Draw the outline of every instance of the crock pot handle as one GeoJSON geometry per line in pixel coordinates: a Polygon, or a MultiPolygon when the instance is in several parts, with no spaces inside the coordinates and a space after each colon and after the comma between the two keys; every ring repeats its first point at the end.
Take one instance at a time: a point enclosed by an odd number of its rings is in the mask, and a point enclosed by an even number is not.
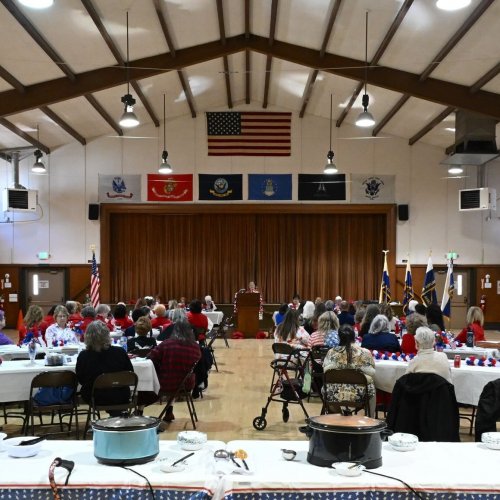
{"type": "Polygon", "coordinates": [[[303,433],[309,438],[311,438],[313,434],[312,428],[307,425],[306,426],[302,426],[298,428],[299,432],[303,433]]]}
{"type": "Polygon", "coordinates": [[[387,438],[395,433],[394,432],[394,431],[390,429],[386,428],[381,431],[381,436],[383,441],[387,441],[387,438]]]}

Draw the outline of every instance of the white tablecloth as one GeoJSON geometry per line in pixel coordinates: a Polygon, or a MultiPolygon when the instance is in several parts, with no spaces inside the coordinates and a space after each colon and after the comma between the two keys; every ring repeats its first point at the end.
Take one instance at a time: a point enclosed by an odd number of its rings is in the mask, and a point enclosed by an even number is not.
{"type": "Polygon", "coordinates": [[[203,312],[212,323],[213,325],[217,325],[221,323],[224,315],[222,311],[217,311],[209,312],[203,311],[203,312]]]}
{"type": "MultiPolygon", "coordinates": [[[[36,360],[34,365],[30,365],[28,361],[4,361],[0,366],[0,402],[17,401],[29,400],[31,382],[34,376],[44,371],[65,369],[74,371],[76,366],[76,359],[74,359],[66,365],[57,367],[46,366],[44,360],[36,360]]],[[[138,391],[152,391],[158,393],[160,386],[154,366],[150,359],[138,358],[133,358],[132,363],[135,372],[138,376],[138,391]]]]}
{"type": "MultiPolygon", "coordinates": [[[[16,358],[29,359],[28,349],[27,345],[20,346],[14,345],[5,345],[0,347],[0,356],[4,361],[9,360],[16,358]]],[[[62,353],[71,355],[78,352],[79,346],[75,344],[69,344],[62,347],[39,347],[39,352],[49,352],[62,353]]],[[[81,343],[80,348],[84,349],[85,347],[83,343],[81,343]]]]}
{"type": "Polygon", "coordinates": [[[480,357],[484,356],[488,358],[492,357],[497,358],[499,357],[499,353],[497,349],[493,348],[485,348],[477,347],[469,348],[464,345],[453,349],[444,349],[443,351],[449,358],[453,358],[455,355],[459,354],[461,357],[463,359],[470,356],[480,357]]]}
{"type": "MultiPolygon", "coordinates": [[[[487,383],[500,377],[500,367],[491,367],[467,366],[463,360],[460,368],[453,368],[453,361],[450,361],[452,380],[455,390],[457,401],[464,404],[477,405],[480,396],[483,388],[487,383]]],[[[377,388],[387,392],[392,392],[394,386],[397,379],[404,375],[407,367],[407,363],[393,360],[378,360],[375,362],[376,368],[374,381],[377,388]]]]}
{"type": "MultiPolygon", "coordinates": [[[[218,492],[222,497],[234,499],[257,498],[313,498],[352,498],[415,498],[401,482],[363,472],[359,477],[346,477],[338,475],[333,469],[311,465],[307,461],[308,441],[232,441],[227,444],[227,450],[244,449],[248,454],[247,462],[253,474],[249,476],[227,475],[222,478],[222,485],[218,492]],[[280,448],[292,449],[298,452],[296,459],[290,462],[283,460],[280,448]]],[[[383,465],[372,471],[401,479],[417,490],[433,494],[432,498],[455,498],[455,496],[477,493],[491,493],[491,499],[500,497],[500,451],[490,450],[478,443],[419,443],[416,450],[411,452],[398,452],[393,450],[388,443],[382,443],[383,465]]]]}

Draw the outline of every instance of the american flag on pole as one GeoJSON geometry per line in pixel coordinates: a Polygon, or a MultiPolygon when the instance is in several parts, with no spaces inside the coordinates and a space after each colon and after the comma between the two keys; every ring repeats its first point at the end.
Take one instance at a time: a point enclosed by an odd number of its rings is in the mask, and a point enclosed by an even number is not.
{"type": "Polygon", "coordinates": [[[99,305],[100,301],[99,291],[100,287],[100,281],[98,269],[94,251],[93,250],[92,262],[91,277],[90,294],[92,306],[95,308],[99,305]]]}
{"type": "Polygon", "coordinates": [[[208,156],[291,156],[291,113],[287,112],[207,112],[208,156]]]}

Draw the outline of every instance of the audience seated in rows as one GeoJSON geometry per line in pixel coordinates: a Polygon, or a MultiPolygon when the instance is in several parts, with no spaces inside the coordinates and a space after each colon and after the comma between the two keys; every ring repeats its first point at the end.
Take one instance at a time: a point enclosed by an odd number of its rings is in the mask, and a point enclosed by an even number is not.
{"type": "Polygon", "coordinates": [[[189,306],[189,310],[187,314],[187,319],[188,321],[196,331],[199,330],[203,330],[207,331],[208,327],[208,319],[206,315],[202,314],[202,305],[200,300],[195,299],[190,302],[189,306]]]}
{"type": "Polygon", "coordinates": [[[456,340],[465,343],[467,338],[467,331],[472,331],[474,336],[474,343],[486,340],[483,327],[484,321],[484,316],[482,311],[480,307],[474,306],[469,308],[466,318],[467,326],[462,329],[461,332],[457,335],[456,340]]]}
{"type": "Polygon", "coordinates": [[[152,348],[156,346],[156,340],[152,336],[148,336],[152,329],[152,324],[150,320],[147,316],[142,316],[135,322],[135,327],[136,337],[129,337],[127,341],[127,350],[130,351],[147,347],[152,348]]]}
{"type": "Polygon", "coordinates": [[[326,311],[319,317],[318,324],[318,330],[311,335],[309,339],[309,347],[324,345],[328,347],[333,347],[339,344],[338,330],[339,328],[339,321],[337,315],[332,311],[326,311]]]}
{"type": "Polygon", "coordinates": [[[6,335],[1,331],[5,326],[6,322],[5,319],[5,315],[4,311],[0,309],[0,345],[12,345],[13,341],[6,335]]]}
{"type": "Polygon", "coordinates": [[[54,315],[55,322],[46,329],[45,335],[45,339],[48,346],[53,346],[62,344],[77,344],[80,340],[72,329],[68,325],[68,319],[69,315],[65,306],[60,305],[55,308],[54,315]]]}
{"type": "Polygon", "coordinates": [[[55,322],[54,315],[56,305],[53,305],[49,310],[47,314],[44,316],[43,321],[47,326],[48,327],[54,323],[55,322]]]}
{"type": "Polygon", "coordinates": [[[354,326],[355,321],[353,315],[349,313],[349,304],[348,302],[343,300],[340,304],[340,311],[338,315],[339,325],[341,326],[345,324],[347,324],[351,326],[354,326]]]}
{"type": "Polygon", "coordinates": [[[373,319],[368,333],[363,336],[361,346],[368,349],[373,350],[393,352],[397,352],[401,350],[398,339],[395,334],[391,333],[389,329],[389,321],[386,316],[379,314],[373,319]]]}
{"type": "Polygon", "coordinates": [[[82,334],[85,334],[87,328],[89,324],[96,320],[96,313],[94,307],[90,305],[84,306],[81,312],[82,318],[83,318],[81,322],[77,324],[78,329],[81,330],[82,334]]]}
{"type": "Polygon", "coordinates": [[[67,300],[65,306],[68,312],[68,322],[71,328],[77,323],[82,320],[81,309],[81,305],[79,302],[71,300],[67,300]]]}
{"type": "Polygon", "coordinates": [[[285,342],[297,348],[307,348],[309,343],[309,335],[304,328],[300,326],[298,312],[290,308],[285,315],[283,322],[276,328],[275,335],[275,341],[280,342],[285,342]]]}
{"type": "Polygon", "coordinates": [[[425,314],[429,328],[436,332],[442,332],[446,330],[445,328],[443,316],[440,306],[436,304],[429,304],[426,308],[425,314]]]}
{"type": "Polygon", "coordinates": [[[133,310],[132,313],[132,317],[133,325],[128,327],[123,334],[127,337],[134,337],[136,332],[135,331],[135,324],[139,318],[145,316],[149,317],[149,309],[146,305],[141,307],[133,310]]]}
{"type": "Polygon", "coordinates": [[[126,305],[121,302],[116,305],[114,309],[113,314],[114,322],[113,320],[114,329],[117,329],[117,327],[123,331],[124,331],[128,328],[133,325],[133,321],[129,317],[127,313],[126,305]]]}
{"type": "Polygon", "coordinates": [[[359,332],[359,336],[362,337],[369,333],[371,324],[373,320],[380,312],[379,305],[377,304],[369,304],[366,308],[365,313],[362,320],[361,325],[359,332]]]}
{"type": "Polygon", "coordinates": [[[155,317],[151,320],[152,328],[159,329],[163,328],[169,325],[171,322],[167,315],[167,310],[163,304],[158,304],[154,306],[153,311],[155,317]]]}
{"type": "Polygon", "coordinates": [[[414,313],[407,317],[406,322],[406,327],[407,333],[402,335],[401,346],[401,351],[408,355],[417,353],[417,348],[415,340],[415,335],[418,328],[424,326],[428,326],[426,317],[421,315],[417,313],[414,313]]]}
{"type": "Polygon", "coordinates": [[[32,304],[29,307],[24,318],[23,324],[19,330],[18,345],[29,343],[33,338],[42,345],[45,346],[45,332],[48,326],[43,321],[43,311],[40,306],[32,304]]]}
{"type": "Polygon", "coordinates": [[[185,320],[187,321],[185,309],[177,308],[171,311],[171,323],[163,328],[159,335],[157,337],[157,341],[162,341],[168,339],[172,334],[174,327],[177,322],[185,320]]]}

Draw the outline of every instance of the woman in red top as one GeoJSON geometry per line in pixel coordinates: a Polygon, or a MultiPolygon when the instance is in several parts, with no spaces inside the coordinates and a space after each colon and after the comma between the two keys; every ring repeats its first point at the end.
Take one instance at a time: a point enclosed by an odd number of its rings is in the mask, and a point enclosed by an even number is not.
{"type": "Polygon", "coordinates": [[[401,351],[405,354],[417,354],[417,350],[415,340],[415,336],[417,328],[424,326],[428,326],[428,323],[426,317],[417,313],[413,313],[406,317],[406,326],[407,332],[402,336],[401,347],[401,351]]]}
{"type": "Polygon", "coordinates": [[[115,307],[113,313],[114,320],[113,323],[115,328],[119,326],[123,332],[129,327],[133,325],[133,321],[128,317],[125,303],[118,303],[115,307]]]}
{"type": "Polygon", "coordinates": [[[38,339],[41,344],[45,346],[45,332],[48,326],[43,321],[43,311],[39,305],[31,305],[26,313],[23,326],[19,329],[19,339],[18,344],[20,345],[28,343],[33,338],[38,339]]]}
{"type": "Polygon", "coordinates": [[[44,316],[43,321],[47,326],[47,327],[55,323],[54,314],[56,306],[55,305],[51,307],[48,312],[47,315],[44,316]]]}
{"type": "Polygon", "coordinates": [[[466,342],[467,334],[468,329],[474,332],[474,343],[486,340],[485,338],[483,326],[484,322],[484,316],[482,310],[478,306],[474,306],[469,308],[466,319],[467,325],[457,336],[455,340],[464,343],[466,342]]]}
{"type": "Polygon", "coordinates": [[[167,316],[167,312],[165,306],[162,304],[158,304],[152,309],[156,317],[151,320],[152,328],[163,328],[171,324],[171,320],[167,316]]]}
{"type": "Polygon", "coordinates": [[[196,299],[192,301],[189,305],[189,311],[187,314],[187,318],[188,322],[192,325],[195,332],[195,336],[201,341],[200,336],[205,334],[208,327],[208,319],[206,315],[202,314],[202,305],[201,301],[196,299]],[[203,329],[206,330],[203,333],[199,332],[203,329]]]}

